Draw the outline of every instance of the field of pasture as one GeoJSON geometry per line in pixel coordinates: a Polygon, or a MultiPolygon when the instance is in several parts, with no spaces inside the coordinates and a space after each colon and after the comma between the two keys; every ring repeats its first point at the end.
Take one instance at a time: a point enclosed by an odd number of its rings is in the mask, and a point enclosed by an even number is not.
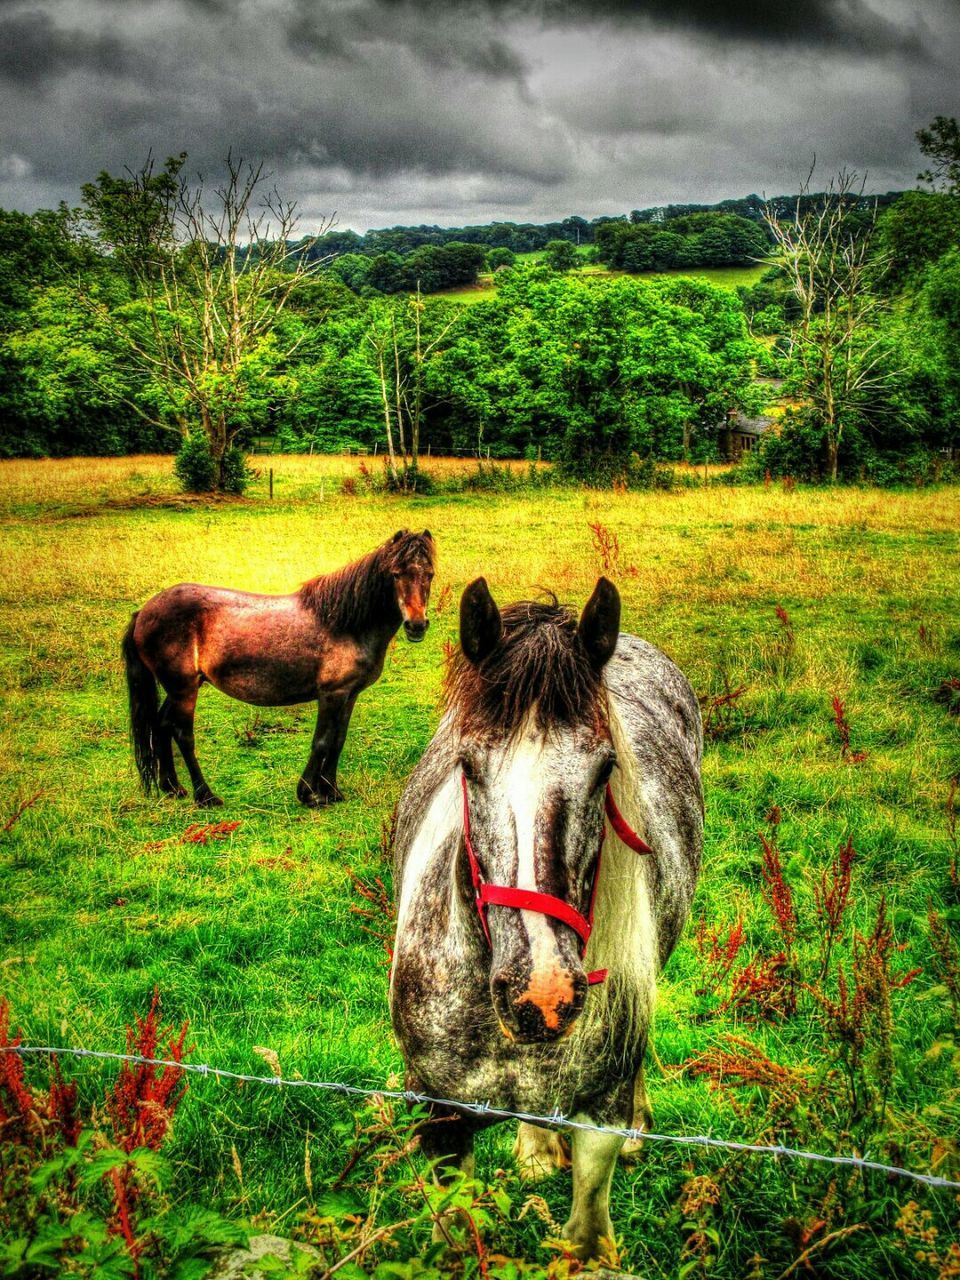
{"type": "MultiPolygon", "coordinates": [[[[712,284],[733,290],[740,286],[751,287],[757,283],[769,265],[765,263],[759,263],[753,266],[741,267],[708,267],[637,273],[639,278],[646,279],[677,278],[683,277],[705,279],[712,284]]],[[[496,287],[493,274],[484,273],[479,276],[476,284],[468,287],[440,290],[435,296],[468,303],[488,299],[494,294],[496,287]]],[[[575,274],[608,278],[625,274],[618,271],[611,271],[602,265],[585,262],[575,274]]],[[[517,255],[518,260],[541,260],[544,256],[542,251],[517,255]]],[[[588,249],[585,245],[581,250],[581,257],[585,259],[588,249]]]]}
{"type": "MultiPolygon", "coordinates": [[[[383,848],[392,808],[437,723],[445,648],[455,642],[459,593],[481,572],[501,605],[548,589],[580,608],[602,571],[621,589],[624,628],[664,648],[688,675],[705,711],[706,842],[703,872],[691,922],[662,979],[648,1081],[657,1133],[697,1134],[853,1155],[960,1180],[960,882],[957,871],[960,758],[960,492],[711,485],[635,495],[560,489],[402,499],[341,492],[358,459],[257,458],[260,476],[245,500],[197,501],[178,495],[167,458],[0,463],[0,990],[26,1043],[123,1050],[126,1029],[159,989],[165,1023],[188,1026],[192,1061],[243,1072],[382,1087],[402,1074],[386,1004],[391,873],[383,848]],[[312,707],[255,710],[203,689],[197,716],[198,757],[226,807],[214,813],[140,794],[130,755],[119,642],[132,610],[164,586],[184,580],[280,593],[363,554],[402,526],[433,531],[440,558],[426,643],[393,642],[381,681],[359,698],[341,765],[345,803],[317,813],[299,807],[294,792],[312,731],[312,707]]],[[[617,1171],[611,1205],[625,1269],[646,1276],[789,1277],[809,1267],[828,1277],[953,1276],[960,1239],[958,1195],[868,1171],[650,1143],[638,1165],[617,1171]]],[[[404,1116],[329,1094],[192,1078],[173,1130],[174,1200],[195,1201],[279,1232],[346,1241],[342,1254],[392,1221],[415,1217],[387,1151],[405,1147],[404,1116]]],[[[518,1276],[535,1263],[566,1275],[563,1253],[542,1243],[568,1212],[569,1174],[533,1187],[518,1181],[506,1125],[480,1140],[477,1178],[495,1188],[482,1267],[476,1249],[444,1271],[518,1276]]],[[[337,1274],[435,1275],[428,1222],[385,1233],[337,1274]]],[[[101,1099],[114,1067],[64,1060],[86,1101],[101,1099]]],[[[27,1076],[42,1084],[46,1067],[32,1062],[27,1076]]],[[[438,473],[474,465],[433,462],[438,473]]]]}

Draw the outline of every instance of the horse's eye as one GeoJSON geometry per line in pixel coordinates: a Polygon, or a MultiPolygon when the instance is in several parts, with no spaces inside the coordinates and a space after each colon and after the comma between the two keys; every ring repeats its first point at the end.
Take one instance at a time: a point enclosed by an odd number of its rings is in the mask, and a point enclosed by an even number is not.
{"type": "Polygon", "coordinates": [[[617,762],[616,756],[612,755],[606,759],[601,766],[596,779],[595,788],[598,789],[609,782],[613,770],[617,762]]]}
{"type": "Polygon", "coordinates": [[[468,782],[479,785],[481,784],[480,774],[475,761],[464,755],[460,759],[460,766],[464,775],[468,782]]]}

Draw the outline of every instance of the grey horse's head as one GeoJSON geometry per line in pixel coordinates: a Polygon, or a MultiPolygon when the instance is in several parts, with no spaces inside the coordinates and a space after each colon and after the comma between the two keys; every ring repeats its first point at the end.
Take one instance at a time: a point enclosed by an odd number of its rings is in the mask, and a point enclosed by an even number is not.
{"type": "MultiPolygon", "coordinates": [[[[615,586],[601,577],[580,618],[556,603],[523,602],[499,611],[482,577],[468,586],[461,601],[460,648],[448,681],[448,702],[459,734],[472,846],[485,884],[531,891],[563,901],[583,917],[589,913],[602,831],[605,788],[616,761],[609,728],[601,671],[614,652],[619,632],[620,600],[615,586]]],[[[490,993],[499,1024],[507,1038],[526,1043],[554,1041],[569,1032],[584,1006],[588,981],[581,959],[582,942],[571,925],[538,910],[492,904],[486,908],[491,950],[490,993]]]]}

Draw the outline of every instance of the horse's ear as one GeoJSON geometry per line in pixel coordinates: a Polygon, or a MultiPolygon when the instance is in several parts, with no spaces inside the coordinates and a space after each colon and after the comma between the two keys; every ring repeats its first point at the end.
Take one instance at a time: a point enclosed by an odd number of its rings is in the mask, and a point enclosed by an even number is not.
{"type": "Polygon", "coordinates": [[[607,663],[613,654],[619,635],[621,604],[619,593],[614,584],[604,577],[600,577],[592,595],[584,609],[578,625],[578,632],[592,666],[598,671],[607,663]]]}
{"type": "Polygon", "coordinates": [[[401,529],[396,532],[390,540],[390,543],[393,544],[397,543],[401,541],[405,535],[405,530],[401,529]]]}
{"type": "Polygon", "coordinates": [[[422,537],[433,544],[434,541],[433,537],[429,529],[424,529],[422,537]]]}
{"type": "Polygon", "coordinates": [[[460,607],[460,640],[463,653],[472,664],[477,665],[493,651],[500,639],[503,629],[500,613],[490,593],[485,579],[481,577],[469,584],[462,595],[460,607]]]}

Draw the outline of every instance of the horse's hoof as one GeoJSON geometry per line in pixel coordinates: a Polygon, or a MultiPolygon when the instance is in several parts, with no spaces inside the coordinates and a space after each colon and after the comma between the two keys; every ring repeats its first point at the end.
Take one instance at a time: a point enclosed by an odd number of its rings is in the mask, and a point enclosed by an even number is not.
{"type": "Polygon", "coordinates": [[[165,785],[161,783],[160,789],[162,793],[176,799],[181,799],[186,798],[188,794],[185,788],[178,784],[169,784],[165,785]]]}
{"type": "Polygon", "coordinates": [[[196,805],[201,808],[214,808],[223,807],[224,803],[223,799],[211,792],[194,796],[196,805]]]}
{"type": "Polygon", "coordinates": [[[527,1124],[521,1123],[518,1130],[514,1153],[521,1179],[525,1181],[539,1181],[562,1169],[569,1168],[571,1164],[569,1144],[563,1136],[554,1131],[527,1124]]]}
{"type": "Polygon", "coordinates": [[[331,791],[326,789],[316,790],[302,783],[297,787],[297,798],[300,803],[309,808],[319,809],[344,800],[344,795],[338,790],[331,791]]]}
{"type": "Polygon", "coordinates": [[[619,1269],[619,1254],[614,1236],[612,1222],[600,1226],[588,1225],[585,1230],[571,1219],[563,1228],[562,1237],[571,1247],[571,1252],[584,1262],[594,1260],[619,1269]]]}

